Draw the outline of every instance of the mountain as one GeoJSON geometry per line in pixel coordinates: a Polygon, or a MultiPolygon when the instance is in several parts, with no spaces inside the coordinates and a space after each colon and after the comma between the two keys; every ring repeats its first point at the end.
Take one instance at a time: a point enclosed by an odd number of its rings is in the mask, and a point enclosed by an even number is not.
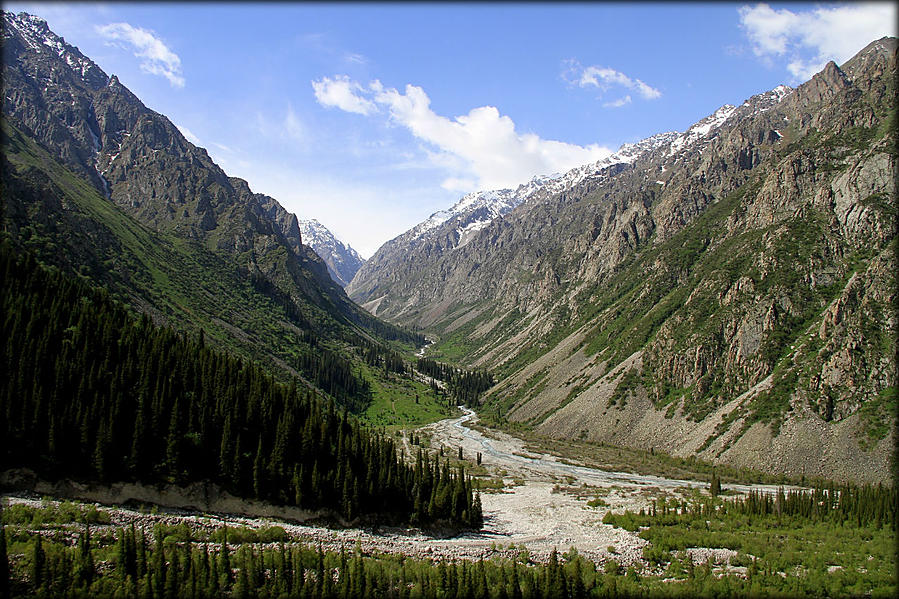
{"type": "Polygon", "coordinates": [[[469,477],[428,468],[426,473],[403,461],[391,435],[378,435],[360,427],[357,420],[294,384],[281,384],[259,367],[208,347],[202,335],[182,335],[126,311],[101,290],[37,263],[30,253],[11,252],[8,244],[0,239],[0,271],[5,274],[0,293],[2,312],[0,360],[6,368],[0,387],[0,403],[5,417],[0,425],[0,448],[4,473],[31,489],[36,476],[111,484],[127,481],[137,485],[118,485],[121,501],[146,496],[147,488],[166,489],[164,503],[209,510],[211,504],[229,502],[228,493],[252,503],[230,502],[230,508],[302,519],[318,516],[365,521],[480,527],[482,518],[469,477]],[[423,489],[433,489],[439,498],[422,502],[423,489]]]}
{"type": "Polygon", "coordinates": [[[355,249],[337,239],[332,232],[315,219],[298,221],[299,230],[305,244],[311,248],[324,262],[332,279],[342,287],[346,287],[364,262],[355,249]]]}
{"type": "Polygon", "coordinates": [[[151,315],[154,321],[188,331],[203,330],[209,342],[265,364],[284,377],[299,376],[353,408],[359,408],[366,391],[358,370],[350,366],[354,345],[393,340],[416,344],[420,337],[379,321],[355,305],[329,276],[326,265],[302,239],[298,219],[270,197],[252,192],[245,180],[227,176],[202,149],[188,142],[168,118],[147,108],[128,89],[56,34],[39,17],[3,12],[3,232],[15,248],[35,252],[40,260],[104,287],[135,310],[151,315]]]}
{"type": "Polygon", "coordinates": [[[437,340],[432,355],[490,368],[500,379],[481,408],[488,419],[520,422],[548,435],[632,446],[794,475],[818,475],[847,480],[889,480],[896,390],[895,344],[895,115],[896,39],[886,38],[874,42],[840,67],[833,63],[795,90],[783,86],[717,110],[682,133],[659,135],[625,153],[626,159],[572,170],[557,187],[546,185],[483,225],[461,243],[457,225],[448,218],[426,233],[422,225],[385,245],[360,270],[347,292],[377,315],[421,328],[437,340]]]}
{"type": "Polygon", "coordinates": [[[628,164],[640,155],[675,139],[678,135],[675,131],[656,135],[634,144],[625,144],[617,151],[604,159],[572,169],[564,174],[537,176],[516,188],[473,192],[464,196],[451,208],[437,212],[402,235],[385,243],[359,271],[357,275],[346,288],[351,298],[376,315],[402,319],[403,312],[417,305],[417,298],[402,296],[400,289],[413,289],[415,281],[423,269],[445,253],[465,245],[480,231],[496,219],[504,216],[525,201],[534,200],[565,190],[611,166],[628,164]],[[391,290],[389,294],[382,293],[387,289],[391,290]]]}

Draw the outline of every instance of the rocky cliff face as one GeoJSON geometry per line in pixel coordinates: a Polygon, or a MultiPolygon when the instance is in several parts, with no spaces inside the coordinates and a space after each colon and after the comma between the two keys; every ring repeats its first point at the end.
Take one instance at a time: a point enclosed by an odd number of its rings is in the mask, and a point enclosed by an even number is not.
{"type": "Polygon", "coordinates": [[[423,298],[417,293],[419,280],[435,262],[448,256],[475,238],[481,231],[525,202],[533,203],[572,188],[587,178],[593,177],[614,166],[625,165],[677,138],[676,131],[653,136],[636,144],[625,144],[616,152],[604,159],[573,169],[567,173],[536,177],[514,189],[479,191],[465,195],[451,208],[437,212],[402,235],[384,244],[366,263],[347,287],[348,295],[375,314],[405,320],[423,298]]]}
{"type": "Polygon", "coordinates": [[[414,263],[377,276],[378,284],[363,289],[359,274],[350,289],[374,312],[424,327],[441,339],[436,348],[441,355],[493,368],[503,379],[489,396],[485,409],[498,416],[526,422],[549,434],[665,449],[674,453],[792,473],[873,480],[888,480],[895,393],[895,107],[896,39],[875,41],[842,67],[832,64],[796,90],[783,87],[752,97],[739,106],[724,106],[683,133],[668,138],[624,163],[612,164],[527,201],[485,226],[462,246],[445,237],[416,252],[414,263]]]}
{"type": "Polygon", "coordinates": [[[252,192],[244,180],[229,177],[212,161],[206,151],[189,143],[167,118],[145,107],[115,76],[109,77],[96,64],[47,28],[46,22],[32,15],[3,12],[3,113],[11,124],[40,143],[73,172],[87,179],[100,193],[138,221],[159,232],[170,233],[234,258],[248,274],[267,277],[301,306],[312,306],[306,316],[313,321],[320,319],[314,312],[322,309],[337,319],[361,323],[370,321],[329,277],[326,265],[303,243],[296,216],[286,212],[273,198],[252,192]]]}
{"type": "Polygon", "coordinates": [[[299,227],[306,244],[322,259],[327,266],[331,278],[342,287],[346,287],[365,262],[353,248],[337,239],[334,234],[315,219],[298,221],[299,227]]]}

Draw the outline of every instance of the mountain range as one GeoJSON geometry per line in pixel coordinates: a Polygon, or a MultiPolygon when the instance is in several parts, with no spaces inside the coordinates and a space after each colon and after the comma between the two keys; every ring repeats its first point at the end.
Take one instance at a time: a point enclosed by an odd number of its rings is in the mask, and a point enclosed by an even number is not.
{"type": "Polygon", "coordinates": [[[833,63],[796,89],[782,86],[717,110],[682,133],[663,133],[622,149],[603,161],[532,181],[516,189],[473,193],[378,249],[347,287],[350,297],[378,316],[424,330],[437,341],[430,355],[492,370],[500,379],[481,408],[495,420],[524,424],[546,435],[633,446],[795,475],[816,475],[848,479],[883,480],[889,478],[896,393],[895,121],[896,39],[885,38],[872,43],[840,67],[833,63]]]}
{"type": "Polygon", "coordinates": [[[358,412],[364,410],[380,377],[391,381],[389,362],[404,372],[403,360],[387,346],[410,352],[430,337],[429,357],[490,371],[497,381],[478,409],[487,423],[529,427],[541,435],[628,446],[783,474],[881,482],[890,478],[896,398],[896,39],[876,40],[843,65],[832,64],[796,89],[782,86],[718,109],[683,132],[661,133],[565,173],[537,177],[514,189],[474,192],[383,246],[366,262],[315,221],[301,221],[269,196],[252,192],[246,181],[228,175],[175,127],[34,16],[3,12],[2,225],[4,244],[107,292],[127,309],[263,366],[281,380],[296,379],[358,412]]]}
{"type": "MultiPolygon", "coordinates": [[[[159,323],[187,331],[203,331],[208,341],[268,366],[285,377],[300,376],[322,389],[337,380],[312,382],[323,375],[322,362],[353,358],[349,348],[369,343],[416,342],[419,337],[378,320],[354,304],[329,275],[328,265],[303,241],[300,221],[271,197],[253,192],[244,180],[226,175],[210,158],[206,151],[188,142],[168,118],[148,108],[114,76],[107,75],[95,63],[50,30],[45,21],[29,14],[3,12],[3,231],[14,247],[34,252],[38,259],[106,288],[116,298],[159,323]],[[335,352],[326,360],[319,351],[322,343],[335,352]]],[[[359,377],[346,365],[343,383],[359,377]]],[[[341,395],[339,383],[330,390],[341,395]]]]}

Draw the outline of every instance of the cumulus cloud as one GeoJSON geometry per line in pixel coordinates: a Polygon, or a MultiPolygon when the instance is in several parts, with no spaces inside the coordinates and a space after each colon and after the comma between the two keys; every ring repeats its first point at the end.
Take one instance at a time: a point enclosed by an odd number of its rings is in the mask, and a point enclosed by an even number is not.
{"type": "Polygon", "coordinates": [[[751,43],[754,54],[768,62],[782,61],[797,83],[806,80],[821,70],[830,59],[840,64],[847,60],[869,43],[884,36],[895,36],[897,13],[895,4],[890,2],[879,3],[856,3],[827,7],[819,6],[805,11],[795,12],[788,9],[773,9],[767,4],[746,5],[738,9],[741,25],[751,43]]]}
{"type": "Polygon", "coordinates": [[[135,56],[144,60],[140,64],[141,70],[148,73],[165,77],[173,87],[184,87],[185,81],[181,69],[181,61],[178,55],[151,31],[120,22],[96,27],[96,31],[103,37],[114,41],[123,42],[128,45],[135,56]]]}
{"type": "MultiPolygon", "coordinates": [[[[577,61],[572,59],[565,62],[566,67],[563,73],[563,78],[570,83],[582,88],[593,87],[605,92],[617,87],[633,91],[643,98],[650,100],[659,98],[663,94],[657,89],[652,87],[639,79],[632,78],[621,72],[607,67],[593,66],[584,67],[577,61]]],[[[614,107],[622,106],[623,104],[612,102],[605,105],[614,107]]]]}
{"type": "Polygon", "coordinates": [[[487,189],[513,187],[537,175],[564,171],[608,156],[612,150],[595,144],[584,146],[543,139],[536,134],[518,132],[511,118],[501,114],[495,106],[474,107],[466,114],[451,118],[437,114],[430,108],[430,99],[422,88],[409,84],[402,92],[393,88],[386,88],[377,80],[365,87],[344,77],[318,81],[323,91],[320,95],[316,87],[316,97],[321,105],[338,107],[346,111],[368,114],[384,109],[391,121],[404,127],[423,143],[430,163],[453,173],[441,183],[445,189],[456,191],[471,191],[475,188],[487,189]],[[341,82],[340,103],[331,95],[325,93],[324,87],[335,81],[341,82]]]}
{"type": "Polygon", "coordinates": [[[328,107],[336,107],[345,111],[365,115],[370,114],[376,110],[374,103],[357,94],[363,90],[361,86],[344,75],[333,78],[324,77],[320,80],[312,82],[316,100],[322,105],[328,107]]]}

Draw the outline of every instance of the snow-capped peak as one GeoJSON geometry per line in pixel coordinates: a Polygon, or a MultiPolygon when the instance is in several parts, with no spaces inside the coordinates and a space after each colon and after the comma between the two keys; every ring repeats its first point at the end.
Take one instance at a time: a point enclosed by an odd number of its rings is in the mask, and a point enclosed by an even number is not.
{"type": "Polygon", "coordinates": [[[339,240],[331,231],[315,219],[297,220],[301,235],[303,244],[311,248],[324,261],[333,280],[342,286],[346,286],[361,266],[364,261],[355,249],[339,240]]]}
{"type": "Polygon", "coordinates": [[[727,103],[713,113],[693,125],[684,133],[672,141],[668,152],[668,156],[678,152],[700,140],[707,138],[717,129],[732,118],[739,118],[764,112],[774,107],[794,90],[788,86],[780,85],[771,90],[748,98],[739,108],[727,103]]]}
{"type": "Polygon", "coordinates": [[[671,142],[669,154],[675,153],[691,145],[700,139],[707,137],[711,132],[719,127],[729,119],[736,109],[734,105],[725,104],[713,113],[691,126],[688,130],[671,142]]]}
{"type": "Polygon", "coordinates": [[[21,37],[30,49],[39,54],[48,51],[53,53],[65,62],[82,80],[95,86],[106,85],[108,78],[105,73],[92,61],[83,55],[77,48],[66,43],[65,39],[52,32],[44,19],[24,12],[17,14],[7,11],[3,11],[3,16],[5,23],[4,37],[12,37],[12,31],[18,32],[21,37]]]}
{"type": "Polygon", "coordinates": [[[436,229],[449,220],[457,216],[473,212],[481,208],[485,208],[498,214],[503,214],[521,202],[515,202],[514,193],[510,188],[500,190],[484,190],[472,192],[465,195],[450,208],[433,213],[429,218],[415,226],[410,232],[413,239],[419,238],[436,229]]]}
{"type": "Polygon", "coordinates": [[[484,228],[497,217],[503,216],[539,192],[554,193],[571,187],[613,165],[631,163],[644,153],[659,148],[672,141],[680,133],[674,132],[657,134],[633,144],[623,144],[617,151],[598,161],[577,167],[563,173],[556,173],[545,175],[538,175],[514,189],[482,190],[466,194],[450,208],[436,212],[408,232],[410,239],[418,239],[437,229],[452,219],[458,219],[456,225],[459,236],[459,246],[464,245],[470,238],[472,233],[484,228]]]}
{"type": "Polygon", "coordinates": [[[316,219],[310,219],[302,220],[298,219],[298,224],[304,244],[314,246],[324,244],[334,245],[360,259],[359,255],[353,248],[339,240],[334,234],[316,219]]]}
{"type": "Polygon", "coordinates": [[[793,91],[789,86],[779,85],[774,89],[752,97],[739,107],[729,104],[723,105],[713,113],[694,124],[684,132],[671,131],[657,134],[637,142],[624,144],[608,156],[595,162],[579,166],[562,173],[536,176],[514,189],[482,190],[466,194],[450,208],[438,211],[406,233],[403,237],[409,240],[422,238],[452,220],[459,236],[458,246],[464,245],[471,237],[472,233],[485,227],[496,218],[504,215],[540,191],[550,194],[569,189],[586,179],[600,175],[603,170],[617,164],[630,164],[649,152],[667,149],[666,155],[670,156],[710,136],[730,119],[763,112],[773,107],[793,91]]]}
{"type": "Polygon", "coordinates": [[[785,85],[780,85],[769,91],[755,95],[745,101],[740,108],[748,108],[752,114],[756,114],[765,112],[779,103],[788,95],[793,92],[793,88],[785,85]]]}

